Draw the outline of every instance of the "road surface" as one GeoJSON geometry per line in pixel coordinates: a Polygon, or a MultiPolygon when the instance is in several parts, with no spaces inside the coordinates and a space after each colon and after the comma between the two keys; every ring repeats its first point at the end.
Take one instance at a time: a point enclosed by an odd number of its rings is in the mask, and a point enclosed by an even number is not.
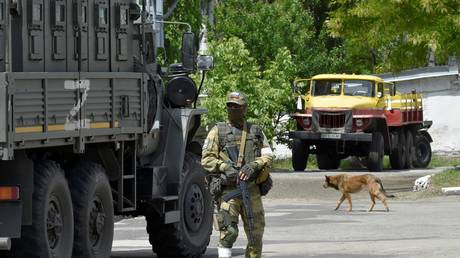
{"type": "MultiPolygon", "coordinates": [[[[334,174],[339,172],[305,172],[301,173],[274,173],[275,187],[269,198],[264,199],[267,221],[267,225],[264,240],[264,257],[348,257],[353,258],[378,257],[457,257],[460,244],[460,196],[439,197],[427,199],[412,200],[397,198],[389,200],[390,212],[385,212],[381,203],[376,203],[375,212],[370,213],[366,212],[370,202],[368,194],[364,193],[353,195],[353,210],[350,214],[346,211],[347,203],[343,203],[339,211],[332,210],[340,194],[332,189],[322,189],[321,184],[325,174],[334,174]]],[[[156,257],[151,250],[145,230],[144,218],[122,220],[116,224],[112,258],[123,258],[127,257],[149,258],[156,257]]],[[[409,191],[415,178],[428,174],[436,173],[442,170],[414,171],[378,173],[388,191],[394,193],[409,191]]],[[[234,257],[243,257],[246,241],[244,232],[234,246],[234,257]]],[[[217,233],[213,232],[210,245],[204,257],[217,257],[217,233]]],[[[366,171],[358,171],[351,174],[362,174],[366,171]]]]}

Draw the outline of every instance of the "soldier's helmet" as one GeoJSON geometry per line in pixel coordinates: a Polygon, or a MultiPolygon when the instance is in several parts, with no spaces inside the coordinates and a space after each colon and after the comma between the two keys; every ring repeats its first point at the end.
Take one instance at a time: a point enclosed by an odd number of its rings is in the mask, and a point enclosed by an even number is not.
{"type": "Polygon", "coordinates": [[[242,106],[247,106],[248,103],[247,98],[245,94],[241,92],[232,92],[227,95],[227,99],[226,104],[233,103],[242,106]]]}

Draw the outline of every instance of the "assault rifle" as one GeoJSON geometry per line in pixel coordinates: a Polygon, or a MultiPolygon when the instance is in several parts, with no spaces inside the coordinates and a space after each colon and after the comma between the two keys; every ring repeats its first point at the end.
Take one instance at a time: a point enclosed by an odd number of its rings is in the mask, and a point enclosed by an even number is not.
{"type": "MultiPolygon", "coordinates": [[[[248,228],[249,234],[248,238],[251,243],[255,242],[254,241],[253,230],[254,232],[254,216],[251,204],[250,193],[248,187],[248,182],[239,180],[239,174],[238,176],[237,185],[237,189],[231,191],[223,196],[223,201],[227,202],[232,199],[242,199],[244,208],[247,217],[248,223],[248,228]]],[[[226,162],[230,161],[237,170],[240,171],[241,167],[238,167],[235,165],[238,158],[238,149],[235,147],[226,147],[227,152],[228,156],[221,152],[220,155],[226,162]]]]}

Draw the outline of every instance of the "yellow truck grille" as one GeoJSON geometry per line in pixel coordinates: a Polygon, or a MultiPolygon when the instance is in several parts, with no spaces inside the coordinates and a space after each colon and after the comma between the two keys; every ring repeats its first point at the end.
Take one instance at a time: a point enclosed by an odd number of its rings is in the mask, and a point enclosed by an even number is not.
{"type": "Polygon", "coordinates": [[[345,125],[345,113],[337,112],[333,112],[335,113],[321,113],[319,117],[319,127],[322,128],[343,128],[345,125]]]}

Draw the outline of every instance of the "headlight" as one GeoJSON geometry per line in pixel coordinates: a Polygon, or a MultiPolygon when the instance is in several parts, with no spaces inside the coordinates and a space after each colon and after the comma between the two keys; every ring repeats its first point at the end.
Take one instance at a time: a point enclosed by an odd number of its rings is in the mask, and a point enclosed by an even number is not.
{"type": "Polygon", "coordinates": [[[362,119],[356,119],[355,123],[357,127],[362,127],[364,123],[362,119]]]}

